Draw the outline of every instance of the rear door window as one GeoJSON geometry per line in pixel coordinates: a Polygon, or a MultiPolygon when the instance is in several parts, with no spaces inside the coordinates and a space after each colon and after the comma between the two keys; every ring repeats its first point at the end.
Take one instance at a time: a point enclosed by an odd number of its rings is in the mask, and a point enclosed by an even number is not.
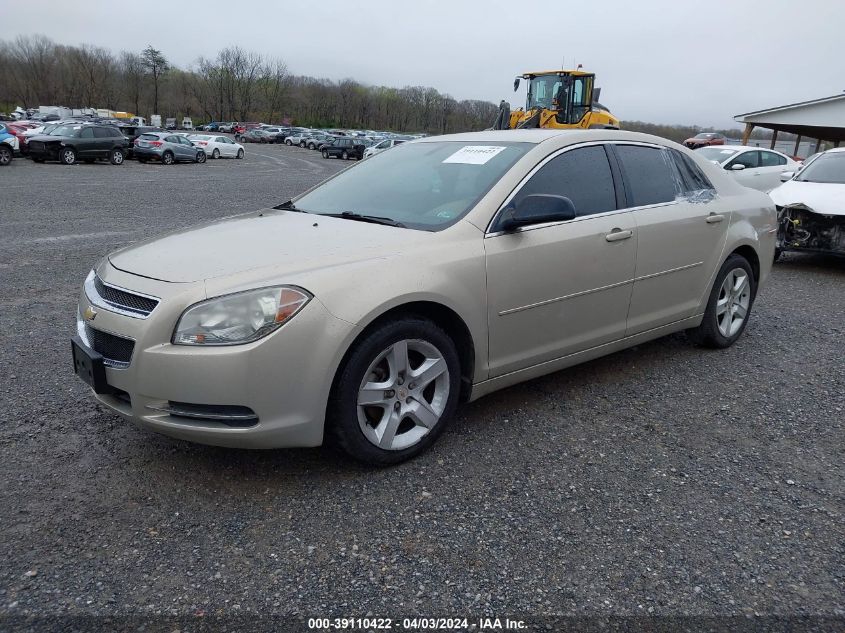
{"type": "Polygon", "coordinates": [[[617,206],[613,178],[607,155],[603,146],[589,146],[568,151],[553,158],[539,169],[522,188],[513,199],[513,205],[526,196],[533,194],[550,194],[564,196],[572,201],[579,216],[595,214],[615,210],[617,206]]]}
{"type": "Polygon", "coordinates": [[[625,181],[629,207],[635,207],[672,202],[676,197],[676,178],[671,158],[668,152],[662,149],[653,147],[628,145],[617,145],[615,148],[622,168],[625,181]]]}
{"type": "Polygon", "coordinates": [[[761,157],[760,164],[761,167],[771,167],[786,165],[786,158],[773,152],[765,151],[760,152],[761,157]]]}
{"type": "Polygon", "coordinates": [[[692,159],[681,152],[673,149],[670,152],[674,160],[680,179],[679,185],[680,189],[679,194],[686,195],[696,192],[707,190],[713,190],[713,185],[699,167],[692,159]]]}
{"type": "Polygon", "coordinates": [[[80,139],[81,138],[94,138],[94,132],[93,128],[89,127],[85,127],[87,128],[82,128],[79,134],[80,139]]]}
{"type": "Polygon", "coordinates": [[[749,151],[741,154],[726,165],[725,168],[729,170],[735,165],[741,164],[745,166],[745,168],[756,168],[760,166],[760,151],[749,151]]]}

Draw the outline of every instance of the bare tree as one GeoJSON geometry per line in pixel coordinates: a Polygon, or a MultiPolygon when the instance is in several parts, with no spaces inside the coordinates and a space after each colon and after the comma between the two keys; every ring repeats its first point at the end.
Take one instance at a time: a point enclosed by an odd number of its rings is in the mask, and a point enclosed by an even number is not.
{"type": "Polygon", "coordinates": [[[144,66],[153,79],[154,89],[153,109],[157,114],[159,109],[159,81],[162,76],[170,67],[169,63],[162,53],[151,45],[148,45],[141,54],[141,58],[144,66]]]}

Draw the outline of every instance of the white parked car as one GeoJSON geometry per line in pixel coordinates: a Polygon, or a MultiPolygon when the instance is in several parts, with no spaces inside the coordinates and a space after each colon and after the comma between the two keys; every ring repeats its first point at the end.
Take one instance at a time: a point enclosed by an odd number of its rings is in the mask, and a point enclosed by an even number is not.
{"type": "Polygon", "coordinates": [[[215,159],[223,157],[243,159],[244,155],[244,146],[234,141],[228,137],[220,135],[208,135],[192,134],[187,136],[192,144],[203,149],[208,157],[215,159]]]}
{"type": "Polygon", "coordinates": [[[775,247],[775,209],[768,195],[739,185],[727,173],[679,145],[654,136],[615,130],[553,130],[525,129],[462,134],[412,141],[342,172],[298,197],[275,206],[130,245],[99,260],[81,287],[73,349],[74,369],[107,407],[145,428],[175,437],[222,446],[261,448],[315,446],[327,441],[365,462],[384,465],[406,460],[430,447],[454,415],[458,403],[671,333],[688,330],[694,343],[727,348],[741,336],[751,314],[755,295],[770,273],[775,247]]]}
{"type": "Polygon", "coordinates": [[[778,212],[778,232],[775,259],[785,250],[799,250],[831,253],[845,255],[845,147],[826,151],[817,155],[796,173],[784,172],[781,178],[786,181],[770,193],[778,212]]]}
{"type": "Polygon", "coordinates": [[[366,149],[364,153],[364,158],[369,157],[391,148],[399,144],[405,143],[407,141],[400,139],[386,139],[366,149]]]}
{"type": "Polygon", "coordinates": [[[306,147],[307,139],[318,132],[314,130],[302,130],[300,131],[292,131],[292,134],[285,139],[285,144],[290,146],[293,145],[297,145],[301,147],[306,147]]]}
{"type": "Polygon", "coordinates": [[[713,162],[730,172],[739,183],[747,187],[767,192],[778,186],[780,182],[780,174],[785,171],[796,171],[801,165],[784,154],[776,151],[757,147],[721,145],[699,148],[696,153],[713,162]]]}

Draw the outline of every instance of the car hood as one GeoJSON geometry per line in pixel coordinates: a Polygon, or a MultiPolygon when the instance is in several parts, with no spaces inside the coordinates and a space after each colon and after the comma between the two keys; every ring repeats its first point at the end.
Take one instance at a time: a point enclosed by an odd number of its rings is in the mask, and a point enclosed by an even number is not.
{"type": "Polygon", "coordinates": [[[111,254],[108,259],[114,267],[123,271],[154,279],[171,282],[191,282],[225,276],[259,268],[276,267],[281,273],[292,274],[375,259],[395,257],[411,243],[432,238],[433,233],[303,213],[267,209],[198,226],[132,245],[111,254]]]}
{"type": "Polygon", "coordinates": [[[54,141],[63,141],[69,138],[64,136],[57,136],[45,134],[38,134],[33,136],[28,137],[28,142],[37,141],[47,142],[54,141]]]}
{"type": "Polygon", "coordinates": [[[776,205],[781,206],[802,206],[808,210],[819,214],[845,216],[845,184],[805,182],[790,179],[769,193],[776,205]]]}

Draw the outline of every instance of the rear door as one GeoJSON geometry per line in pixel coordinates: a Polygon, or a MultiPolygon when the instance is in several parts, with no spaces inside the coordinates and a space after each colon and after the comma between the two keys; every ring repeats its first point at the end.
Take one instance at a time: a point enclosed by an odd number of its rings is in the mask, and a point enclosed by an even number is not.
{"type": "Polygon", "coordinates": [[[760,163],[758,180],[761,187],[755,187],[767,192],[780,185],[780,174],[786,170],[787,158],[773,151],[760,150],[760,163]]]}
{"type": "Polygon", "coordinates": [[[531,226],[506,233],[498,230],[495,221],[485,239],[488,285],[489,361],[492,377],[529,367],[624,337],[636,262],[637,242],[634,215],[621,208],[620,178],[613,168],[603,145],[593,144],[564,150],[549,158],[544,159],[503,208],[530,194],[550,194],[566,196],[572,200],[578,216],[570,221],[531,226]]]}
{"type": "Polygon", "coordinates": [[[712,185],[693,160],[676,150],[644,144],[615,144],[614,149],[624,178],[627,203],[635,217],[638,234],[637,263],[628,317],[627,337],[695,315],[721,261],[732,210],[727,203],[716,195],[712,185]]]}
{"type": "Polygon", "coordinates": [[[94,126],[85,126],[80,131],[77,143],[77,153],[80,158],[94,158],[98,156],[98,150],[97,143],[103,140],[95,138],[94,130],[94,126]]]}

